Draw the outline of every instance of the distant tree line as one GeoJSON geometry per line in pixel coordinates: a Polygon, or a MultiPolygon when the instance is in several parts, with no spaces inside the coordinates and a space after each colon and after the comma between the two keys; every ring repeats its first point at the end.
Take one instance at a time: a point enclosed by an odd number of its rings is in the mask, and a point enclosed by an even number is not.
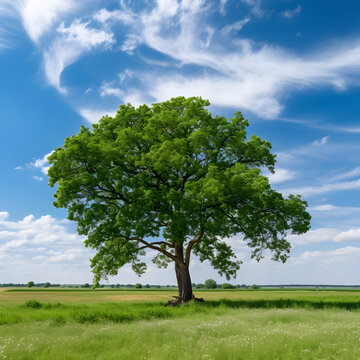
{"type": "MultiPolygon", "coordinates": [[[[254,284],[252,285],[240,284],[235,285],[228,283],[217,284],[215,280],[209,279],[202,283],[192,283],[192,287],[195,289],[248,289],[271,288],[359,288],[360,285],[333,285],[319,284],[321,285],[307,284],[304,285],[300,284],[271,285],[258,285],[254,284]]],[[[27,283],[4,283],[0,284],[0,287],[26,287],[47,288],[51,287],[74,288],[91,288],[92,284],[88,283],[82,284],[51,284],[50,282],[38,283],[34,283],[32,280],[27,283]]],[[[145,285],[139,283],[135,284],[101,284],[100,288],[111,288],[115,289],[122,288],[143,288],[147,289],[150,288],[154,289],[158,288],[177,288],[177,285],[155,285],[147,284],[145,285]]]]}

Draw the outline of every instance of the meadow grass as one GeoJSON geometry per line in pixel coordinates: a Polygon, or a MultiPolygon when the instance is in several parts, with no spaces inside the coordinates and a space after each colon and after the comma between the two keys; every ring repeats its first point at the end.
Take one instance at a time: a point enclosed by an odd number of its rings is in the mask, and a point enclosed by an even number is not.
{"type": "MultiPolygon", "coordinates": [[[[207,299],[204,304],[191,304],[177,308],[164,308],[163,292],[156,291],[151,294],[152,300],[148,300],[149,291],[137,291],[137,301],[116,297],[101,290],[65,293],[52,290],[43,291],[3,292],[0,302],[0,359],[195,359],[359,359],[360,349],[360,297],[358,292],[322,292],[321,296],[316,292],[305,291],[275,292],[248,291],[236,292],[210,292],[198,294],[207,299]]],[[[164,294],[169,298],[171,292],[164,294]]]]}

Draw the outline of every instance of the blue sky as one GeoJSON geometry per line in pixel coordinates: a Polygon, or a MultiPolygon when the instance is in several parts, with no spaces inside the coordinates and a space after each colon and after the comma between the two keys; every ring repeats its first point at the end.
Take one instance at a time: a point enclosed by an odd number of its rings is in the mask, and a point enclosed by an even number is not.
{"type": "MultiPolygon", "coordinates": [[[[293,246],[291,257],[285,265],[272,262],[267,256],[260,264],[249,259],[249,251],[239,237],[228,240],[243,263],[235,283],[295,283],[360,284],[360,117],[360,23],[358,19],[360,5],[358,1],[233,0],[208,1],[198,0],[119,1],[31,0],[0,0],[0,212],[0,282],[45,282],[77,283],[92,281],[89,262],[92,253],[82,245],[83,238],[77,235],[73,224],[66,220],[66,212],[52,207],[52,190],[47,184],[47,155],[55,148],[62,145],[65,137],[77,133],[82,124],[88,126],[106,114],[114,114],[119,104],[130,102],[134,105],[163,101],[174,96],[201,96],[210,100],[212,113],[230,116],[239,109],[250,122],[249,134],[254,133],[270,141],[277,156],[276,174],[269,177],[273,187],[285,194],[302,194],[309,204],[309,210],[313,218],[311,231],[305,235],[288,237],[293,246]]],[[[159,270],[150,262],[152,253],[148,253],[149,271],[139,280],[126,266],[109,282],[175,284],[173,269],[159,270]]],[[[220,282],[225,281],[206,263],[202,264],[194,257],[191,266],[192,280],[197,283],[211,277],[220,282]]]]}

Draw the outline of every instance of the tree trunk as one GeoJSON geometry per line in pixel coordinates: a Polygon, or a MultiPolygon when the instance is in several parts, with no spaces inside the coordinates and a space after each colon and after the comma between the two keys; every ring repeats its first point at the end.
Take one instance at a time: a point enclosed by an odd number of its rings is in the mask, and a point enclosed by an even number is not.
{"type": "Polygon", "coordinates": [[[192,287],[190,275],[189,271],[188,266],[186,266],[184,262],[183,245],[175,245],[175,256],[181,261],[175,263],[175,269],[177,281],[178,285],[179,297],[180,302],[187,302],[193,298],[192,287]]]}
{"type": "Polygon", "coordinates": [[[179,265],[175,263],[175,269],[177,278],[179,294],[179,300],[184,303],[189,301],[193,299],[192,287],[190,275],[188,267],[184,264],[179,265]]]}

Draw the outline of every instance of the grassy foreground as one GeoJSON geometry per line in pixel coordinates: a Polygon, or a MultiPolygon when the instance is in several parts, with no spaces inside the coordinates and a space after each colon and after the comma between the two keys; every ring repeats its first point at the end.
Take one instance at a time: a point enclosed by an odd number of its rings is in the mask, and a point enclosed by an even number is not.
{"type": "Polygon", "coordinates": [[[358,359],[360,352],[360,292],[268,291],[209,292],[198,294],[208,300],[204,305],[192,304],[188,306],[174,309],[164,308],[162,296],[170,297],[169,293],[153,292],[151,301],[147,291],[136,291],[137,301],[107,297],[115,295],[106,291],[63,292],[54,290],[39,291],[1,292],[0,301],[0,359],[191,359],[358,359]]]}

